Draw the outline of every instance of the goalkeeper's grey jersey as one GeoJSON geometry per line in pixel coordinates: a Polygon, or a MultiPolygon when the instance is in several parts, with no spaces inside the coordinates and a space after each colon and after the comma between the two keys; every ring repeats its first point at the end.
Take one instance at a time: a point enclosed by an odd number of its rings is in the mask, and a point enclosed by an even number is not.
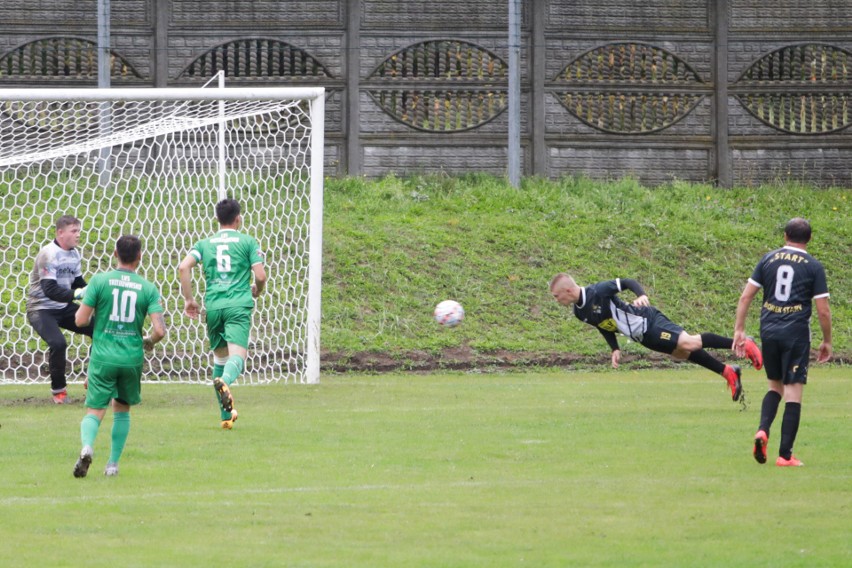
{"type": "Polygon", "coordinates": [[[29,288],[27,302],[27,312],[32,311],[63,308],[68,304],[57,302],[46,297],[41,287],[41,281],[47,279],[55,280],[59,286],[70,290],[74,281],[78,276],[82,276],[81,263],[81,254],[76,248],[65,251],[54,241],[41,249],[36,257],[34,266],[30,276],[29,288]]]}

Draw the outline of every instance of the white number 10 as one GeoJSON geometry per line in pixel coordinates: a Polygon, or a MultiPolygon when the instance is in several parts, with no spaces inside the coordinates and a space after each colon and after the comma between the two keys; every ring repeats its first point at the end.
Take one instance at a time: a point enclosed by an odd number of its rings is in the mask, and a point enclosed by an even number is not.
{"type": "Polygon", "coordinates": [[[113,303],[112,312],[109,317],[110,321],[118,321],[124,323],[132,323],[135,319],[135,307],[137,299],[137,292],[128,290],[122,291],[116,289],[112,289],[113,303]]]}
{"type": "Polygon", "coordinates": [[[794,271],[792,267],[788,265],[783,265],[778,268],[776,275],[775,298],[780,301],[785,301],[789,300],[791,294],[794,271]]]}

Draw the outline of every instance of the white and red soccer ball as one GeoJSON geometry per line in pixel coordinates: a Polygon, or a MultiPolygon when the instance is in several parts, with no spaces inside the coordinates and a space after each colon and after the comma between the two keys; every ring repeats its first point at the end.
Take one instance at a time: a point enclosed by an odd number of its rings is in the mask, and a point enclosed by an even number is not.
{"type": "Polygon", "coordinates": [[[437,323],[446,327],[453,327],[459,324],[464,318],[464,310],[459,302],[452,300],[446,300],[437,304],[434,311],[434,317],[437,323]]]}

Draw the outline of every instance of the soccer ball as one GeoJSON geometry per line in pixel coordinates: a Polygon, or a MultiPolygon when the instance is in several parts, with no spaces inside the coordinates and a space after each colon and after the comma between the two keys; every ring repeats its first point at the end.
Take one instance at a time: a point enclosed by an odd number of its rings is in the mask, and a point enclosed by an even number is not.
{"type": "Polygon", "coordinates": [[[453,300],[445,300],[436,305],[434,312],[434,317],[437,323],[446,327],[453,327],[461,323],[464,317],[464,310],[460,303],[453,300]]]}

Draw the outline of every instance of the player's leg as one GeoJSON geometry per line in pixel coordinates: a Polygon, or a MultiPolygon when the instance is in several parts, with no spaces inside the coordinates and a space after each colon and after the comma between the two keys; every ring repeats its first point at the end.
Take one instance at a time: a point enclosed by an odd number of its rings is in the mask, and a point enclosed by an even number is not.
{"type": "MultiPolygon", "coordinates": [[[[689,354],[705,349],[717,349],[732,350],[733,346],[733,340],[732,338],[712,333],[703,333],[694,335],[683,332],[679,338],[677,348],[673,355],[677,358],[689,358],[689,354]]],[[[746,354],[755,369],[760,370],[763,365],[763,357],[759,348],[753,338],[750,337],[746,339],[745,349],[746,354]]],[[[714,372],[722,374],[719,370],[714,372]]],[[[705,361],[708,359],[701,357],[705,361]]]]}
{"type": "Polygon", "coordinates": [[[731,349],[734,340],[713,334],[692,335],[684,331],[678,337],[677,346],[672,354],[675,358],[686,359],[722,376],[726,381],[731,390],[732,400],[736,401],[740,400],[742,393],[741,371],[738,366],[726,364],[707,352],[703,347],[715,347],[731,349]]]}
{"type": "Polygon", "coordinates": [[[111,434],[111,438],[110,455],[104,472],[106,476],[114,476],[118,474],[118,464],[124,449],[131,428],[130,405],[119,399],[115,399],[112,404],[113,406],[113,426],[111,434]]]}
{"type": "Polygon", "coordinates": [[[222,377],[214,380],[214,385],[220,404],[222,414],[221,425],[222,429],[231,429],[238,416],[238,412],[234,406],[234,400],[230,385],[241,375],[244,366],[247,350],[241,346],[229,343],[226,349],[214,354],[214,359],[224,362],[222,377]]]}
{"type": "MultiPolygon", "coordinates": [[[[702,333],[699,335],[691,336],[693,347],[699,349],[716,349],[733,350],[733,340],[732,338],[712,333],[702,333]],[[696,337],[701,342],[696,345],[695,339],[696,337]]],[[[757,370],[762,369],[763,363],[763,357],[760,349],[752,337],[747,337],[745,343],[745,352],[753,367],[757,370]]]]}
{"type": "Polygon", "coordinates": [[[779,406],[783,396],[783,383],[782,383],[785,353],[786,349],[777,341],[762,339],[763,346],[764,366],[767,377],[768,388],[761,404],[761,415],[758,429],[754,437],[753,457],[761,465],[767,461],[767,446],[771,427],[776,417],[779,406]]]}
{"type": "Polygon", "coordinates": [[[768,389],[761,404],[761,413],[759,426],[754,438],[753,456],[757,462],[762,464],[767,461],[767,448],[770,430],[776,416],[783,394],[783,383],[779,380],[774,380],[768,379],[768,389]]]}
{"type": "Polygon", "coordinates": [[[67,386],[65,373],[66,363],[67,341],[58,323],[58,315],[55,310],[39,310],[26,313],[30,324],[36,332],[48,344],[48,364],[51,381],[51,390],[54,402],[58,404],[64,404],[67,396],[66,391],[67,386]]]}
{"type": "Polygon", "coordinates": [[[222,413],[222,420],[228,419],[233,407],[233,398],[230,392],[230,385],[224,378],[230,362],[229,349],[227,344],[223,347],[219,347],[213,352],[214,360],[214,378],[213,382],[222,413]],[[222,369],[220,374],[218,371],[217,367],[222,369]]]}
{"type": "Polygon", "coordinates": [[[793,455],[793,448],[798,432],[800,420],[803,389],[807,381],[807,375],[810,352],[810,340],[792,341],[785,354],[788,360],[783,380],[783,384],[785,404],[781,428],[781,439],[779,447],[779,456],[776,462],[777,466],[800,466],[804,464],[793,455]]]}
{"type": "Polygon", "coordinates": [[[82,478],[86,476],[93,457],[93,449],[99,428],[111,399],[114,394],[114,390],[107,369],[95,362],[90,362],[88,373],[89,387],[86,393],[86,403],[87,411],[80,424],[81,442],[82,447],[80,455],[74,467],[73,473],[74,477],[82,478]]]}
{"type": "Polygon", "coordinates": [[[702,348],[702,336],[689,334],[683,328],[672,322],[663,313],[656,311],[648,319],[648,326],[641,343],[650,349],[672,355],[677,360],[688,360],[724,377],[731,389],[732,397],[734,401],[740,400],[742,393],[741,373],[739,367],[727,365],[717,359],[702,348]]]}
{"type": "Polygon", "coordinates": [[[804,383],[784,384],[784,390],[785,406],[782,418],[781,431],[781,439],[779,447],[779,456],[775,465],[784,466],[798,466],[804,464],[793,456],[793,448],[799,427],[801,412],[801,402],[804,383]]]}
{"type": "Polygon", "coordinates": [[[61,328],[72,332],[78,334],[92,337],[94,328],[94,324],[90,322],[88,325],[80,327],[76,323],[76,312],[79,306],[77,304],[71,303],[66,306],[58,315],[58,324],[61,328]]]}
{"type": "Polygon", "coordinates": [[[251,326],[251,318],[252,314],[250,308],[229,308],[226,313],[224,336],[227,343],[227,353],[228,361],[224,367],[223,380],[229,387],[241,375],[244,369],[248,348],[251,326]]]}
{"type": "Polygon", "coordinates": [[[224,367],[221,383],[216,385],[217,390],[223,403],[223,407],[230,412],[230,418],[222,421],[222,427],[230,430],[237,419],[238,414],[234,406],[233,396],[230,387],[243,372],[247,355],[251,324],[251,308],[230,308],[225,311],[224,334],[227,344],[227,361],[224,367]]]}
{"type": "Polygon", "coordinates": [[[111,434],[111,442],[110,455],[104,473],[108,476],[114,476],[118,474],[118,464],[126,443],[131,428],[130,407],[141,403],[141,384],[142,366],[137,367],[128,367],[117,370],[117,380],[116,395],[112,401],[113,415],[113,426],[111,434]]]}
{"type": "Polygon", "coordinates": [[[225,384],[221,379],[224,373],[225,365],[227,364],[228,356],[227,347],[226,347],[213,352],[213,366],[212,377],[216,399],[220,409],[220,419],[223,421],[230,419],[231,413],[224,410],[222,402],[222,398],[219,393],[219,388],[216,387],[220,383],[225,384]]]}
{"type": "Polygon", "coordinates": [[[230,386],[243,372],[245,365],[245,360],[247,356],[247,350],[244,346],[229,342],[227,349],[228,355],[222,378],[225,383],[230,386]]]}
{"type": "Polygon", "coordinates": [[[207,310],[207,332],[213,356],[213,363],[212,382],[216,398],[220,411],[220,421],[224,428],[226,421],[232,420],[232,398],[228,388],[222,379],[228,358],[228,349],[225,337],[225,314],[223,310],[207,310]]]}

